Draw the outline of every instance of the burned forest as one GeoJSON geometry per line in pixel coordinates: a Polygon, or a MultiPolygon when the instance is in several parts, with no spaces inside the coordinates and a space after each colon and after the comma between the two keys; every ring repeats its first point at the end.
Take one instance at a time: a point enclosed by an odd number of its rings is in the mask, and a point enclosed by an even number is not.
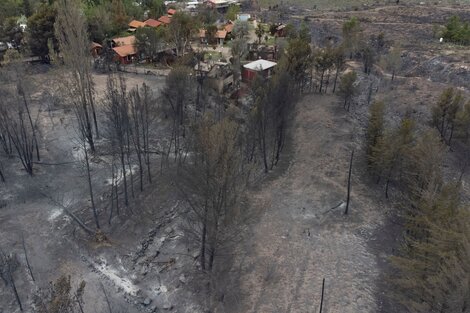
{"type": "Polygon", "coordinates": [[[0,313],[182,313],[378,313],[470,313],[470,3],[466,0],[238,0],[174,1],[152,0],[0,0],[0,313]]]}

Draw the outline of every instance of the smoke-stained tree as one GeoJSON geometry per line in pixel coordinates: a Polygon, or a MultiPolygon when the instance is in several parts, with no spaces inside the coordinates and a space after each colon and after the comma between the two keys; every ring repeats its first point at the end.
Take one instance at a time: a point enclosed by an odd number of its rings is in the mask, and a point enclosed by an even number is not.
{"type": "Polygon", "coordinates": [[[0,277],[4,283],[6,287],[11,288],[14,295],[20,311],[23,311],[23,306],[16,286],[16,282],[14,274],[18,269],[20,265],[16,254],[11,253],[7,253],[0,248],[0,277]]]}
{"type": "Polygon", "coordinates": [[[350,59],[352,59],[354,55],[359,49],[361,38],[361,28],[359,20],[355,16],[350,19],[343,24],[342,29],[343,42],[346,52],[349,53],[350,59]]]}
{"type": "Polygon", "coordinates": [[[164,99],[164,108],[166,115],[172,118],[172,135],[171,142],[168,149],[168,154],[173,146],[175,155],[175,159],[179,157],[181,153],[181,143],[182,137],[185,137],[186,126],[187,122],[187,107],[192,96],[190,91],[191,85],[190,75],[191,71],[188,67],[178,66],[172,69],[166,80],[166,85],[162,92],[164,99]]]}
{"type": "Polygon", "coordinates": [[[58,0],[57,5],[57,17],[55,25],[55,32],[60,48],[62,58],[67,70],[71,72],[66,74],[66,89],[69,93],[68,98],[74,107],[77,116],[79,132],[82,132],[88,143],[92,152],[96,151],[95,150],[93,130],[92,122],[94,125],[95,134],[98,139],[99,135],[97,116],[95,108],[95,98],[94,84],[91,71],[91,67],[89,47],[90,43],[87,32],[85,17],[80,8],[80,4],[78,0],[58,0]]]}
{"type": "Polygon", "coordinates": [[[136,87],[131,90],[129,94],[130,120],[130,129],[131,135],[138,161],[139,166],[140,190],[143,191],[144,172],[146,168],[148,182],[151,183],[152,179],[150,159],[150,138],[156,114],[156,100],[150,88],[144,83],[140,88],[136,87]]]}
{"type": "Polygon", "coordinates": [[[383,62],[385,66],[385,69],[391,72],[392,76],[391,80],[393,83],[396,74],[400,69],[402,65],[401,54],[403,53],[399,44],[397,44],[391,48],[388,54],[384,57],[383,62]]]}
{"type": "Polygon", "coordinates": [[[456,122],[457,114],[464,100],[463,96],[460,92],[456,91],[452,88],[448,88],[443,91],[439,98],[437,102],[432,109],[432,124],[436,127],[440,134],[443,140],[450,146],[453,136],[456,122]]]}
{"type": "Polygon", "coordinates": [[[374,156],[375,148],[384,135],[385,129],[384,117],[385,111],[385,106],[384,102],[380,101],[376,101],[370,106],[369,111],[369,119],[366,136],[367,144],[367,155],[370,163],[374,156]]]}
{"type": "Polygon", "coordinates": [[[245,187],[245,177],[246,173],[243,169],[241,151],[239,147],[241,143],[239,125],[227,117],[219,121],[214,120],[210,115],[206,115],[200,123],[195,127],[192,148],[194,155],[193,161],[183,166],[182,174],[178,180],[178,187],[191,208],[191,212],[188,216],[188,234],[199,245],[200,251],[199,258],[201,269],[209,272],[213,270],[216,258],[227,241],[234,237],[235,233],[231,229],[240,217],[238,205],[238,201],[245,187]]]}
{"type": "Polygon", "coordinates": [[[357,76],[356,72],[352,71],[345,73],[342,77],[341,77],[339,89],[339,93],[343,100],[343,107],[348,111],[349,111],[351,103],[353,99],[356,95],[358,91],[358,87],[356,85],[357,76]]]}

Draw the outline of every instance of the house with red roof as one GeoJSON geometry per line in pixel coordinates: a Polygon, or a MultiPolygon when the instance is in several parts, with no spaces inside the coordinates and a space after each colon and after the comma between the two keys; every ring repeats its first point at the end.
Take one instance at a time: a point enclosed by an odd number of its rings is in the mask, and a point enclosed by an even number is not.
{"type": "Polygon", "coordinates": [[[98,57],[101,53],[103,48],[102,45],[95,42],[92,42],[90,47],[90,51],[91,53],[94,58],[98,57]]]}
{"type": "Polygon", "coordinates": [[[127,46],[122,46],[114,47],[113,50],[114,51],[116,55],[115,60],[117,59],[121,64],[130,64],[135,58],[137,54],[137,50],[135,46],[133,45],[125,45],[127,46]]]}
{"type": "Polygon", "coordinates": [[[158,22],[159,20],[163,25],[164,26],[165,26],[171,23],[171,18],[167,16],[163,15],[165,16],[160,16],[162,17],[158,18],[158,22]]]}
{"type": "Polygon", "coordinates": [[[129,31],[135,31],[137,28],[144,27],[147,25],[143,22],[135,20],[131,20],[133,21],[129,22],[128,27],[129,25],[129,31]]]}
{"type": "Polygon", "coordinates": [[[146,26],[150,27],[154,27],[154,28],[158,27],[163,23],[157,20],[153,19],[149,18],[151,19],[149,19],[144,22],[146,26]]]}
{"type": "Polygon", "coordinates": [[[244,65],[242,75],[242,80],[247,83],[249,83],[253,81],[257,75],[267,79],[271,77],[273,70],[277,63],[262,59],[257,60],[244,65]]]}
{"type": "Polygon", "coordinates": [[[175,14],[176,12],[176,10],[174,9],[170,9],[172,8],[168,9],[167,13],[169,14],[167,15],[171,15],[170,16],[175,14]]]}
{"type": "Polygon", "coordinates": [[[227,31],[225,30],[218,30],[215,35],[215,37],[217,40],[218,44],[223,45],[225,39],[227,35],[227,31]]]}
{"type": "Polygon", "coordinates": [[[115,56],[114,60],[118,61],[122,64],[131,64],[132,60],[136,58],[137,52],[135,45],[136,41],[135,36],[128,36],[126,37],[117,37],[112,40],[113,46],[113,51],[115,52],[115,56]]]}

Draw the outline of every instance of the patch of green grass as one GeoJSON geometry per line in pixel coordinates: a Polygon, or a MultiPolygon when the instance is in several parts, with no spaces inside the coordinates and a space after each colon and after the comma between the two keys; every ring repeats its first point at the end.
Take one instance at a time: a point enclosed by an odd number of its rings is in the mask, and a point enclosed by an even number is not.
{"type": "Polygon", "coordinates": [[[135,35],[135,33],[134,32],[130,32],[126,29],[121,31],[117,34],[111,37],[115,38],[120,37],[125,37],[135,35]]]}
{"type": "Polygon", "coordinates": [[[216,51],[204,51],[204,61],[213,60],[218,60],[222,57],[220,52],[216,51]]]}
{"type": "Polygon", "coordinates": [[[276,38],[272,36],[269,36],[268,41],[264,43],[266,43],[268,45],[274,45],[276,42],[276,38]]]}

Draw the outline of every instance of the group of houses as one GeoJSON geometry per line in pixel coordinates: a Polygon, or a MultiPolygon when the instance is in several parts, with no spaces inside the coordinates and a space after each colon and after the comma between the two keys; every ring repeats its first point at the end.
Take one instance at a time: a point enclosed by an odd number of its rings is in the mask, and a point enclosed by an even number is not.
{"type": "MultiPolygon", "coordinates": [[[[202,78],[206,86],[214,90],[220,94],[226,93],[227,91],[236,89],[234,85],[234,76],[231,64],[227,62],[216,61],[214,62],[200,62],[194,66],[194,70],[198,78],[202,78]]],[[[272,61],[261,59],[259,59],[243,65],[242,70],[242,82],[249,86],[256,77],[262,77],[268,80],[272,75],[277,63],[272,61]]]]}
{"type": "Polygon", "coordinates": [[[232,21],[228,21],[228,23],[224,25],[219,29],[213,33],[209,35],[206,29],[200,29],[199,32],[199,39],[201,44],[208,44],[215,43],[219,45],[223,45],[225,41],[226,40],[232,38],[232,32],[234,27],[234,23],[232,21]],[[214,38],[209,38],[210,35],[214,38]]]}
{"type": "MultiPolygon", "coordinates": [[[[138,53],[136,45],[136,37],[131,34],[138,29],[144,27],[149,27],[153,28],[164,27],[170,24],[176,10],[171,8],[167,10],[167,14],[155,19],[150,18],[144,21],[133,20],[128,23],[128,28],[129,36],[112,38],[110,47],[114,53],[113,60],[123,65],[133,63],[137,58],[138,53]]],[[[277,52],[275,48],[254,44],[249,44],[249,59],[254,60],[242,66],[242,81],[248,84],[257,76],[268,78],[271,76],[276,65],[276,58],[277,52]]],[[[223,93],[233,88],[234,79],[232,67],[229,62],[223,62],[219,60],[214,62],[200,62],[194,69],[197,76],[204,77],[206,84],[219,93],[223,93]]],[[[229,21],[226,23],[218,26],[216,30],[212,29],[210,33],[205,29],[199,29],[199,40],[201,44],[214,44],[223,45],[225,41],[231,39],[234,26],[234,22],[229,21]]],[[[92,43],[91,48],[91,54],[95,57],[97,57],[103,52],[103,46],[97,43],[92,43]]],[[[207,0],[216,8],[219,8],[237,1],[225,0],[207,0]]]]}
{"type": "MultiPolygon", "coordinates": [[[[128,36],[113,38],[111,41],[111,47],[114,54],[113,60],[123,65],[132,63],[137,57],[136,38],[133,34],[128,36]]],[[[177,13],[175,9],[168,9],[167,14],[155,19],[150,18],[145,21],[132,20],[132,21],[128,23],[128,32],[131,33],[135,32],[138,28],[145,27],[149,27],[153,28],[164,27],[170,24],[172,16],[177,13]]],[[[93,42],[90,49],[93,57],[98,57],[104,49],[100,44],[93,42]]]]}

